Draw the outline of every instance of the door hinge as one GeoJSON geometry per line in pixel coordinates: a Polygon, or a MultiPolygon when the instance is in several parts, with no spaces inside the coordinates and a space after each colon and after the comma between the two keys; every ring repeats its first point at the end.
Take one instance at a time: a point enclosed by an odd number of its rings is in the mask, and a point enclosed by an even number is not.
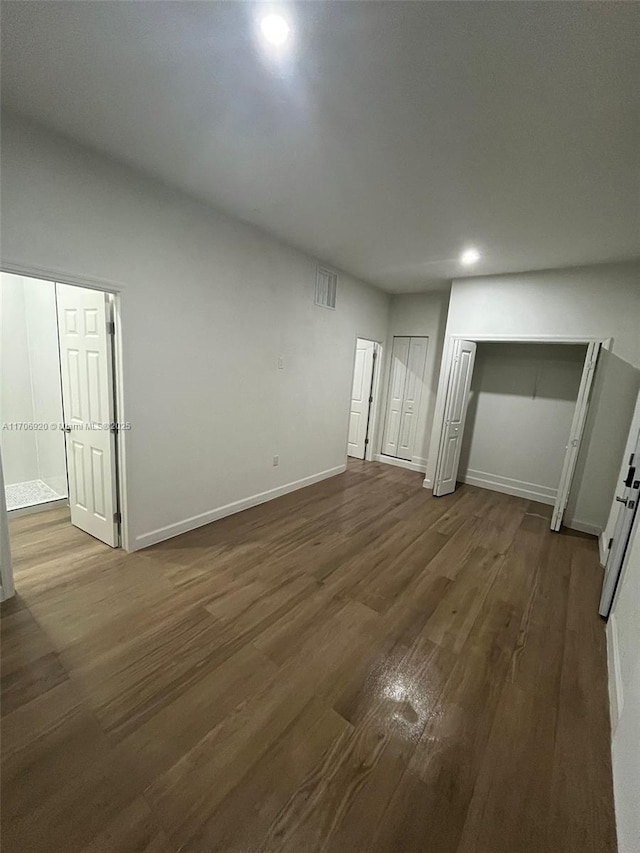
{"type": "Polygon", "coordinates": [[[109,319],[106,323],[106,328],[107,334],[112,336],[115,335],[115,322],[109,319]]]}
{"type": "Polygon", "coordinates": [[[612,546],[614,540],[612,539],[614,538],[610,538],[607,546],[607,550],[610,550],[612,546]]]}
{"type": "Polygon", "coordinates": [[[370,396],[369,399],[369,403],[370,405],[373,401],[373,396],[370,396]]]}
{"type": "Polygon", "coordinates": [[[116,524],[121,524],[122,519],[121,514],[119,511],[113,514],[113,523],[116,524]]]}
{"type": "Polygon", "coordinates": [[[364,440],[365,446],[369,444],[369,439],[367,438],[365,438],[365,442],[364,440]]]}
{"type": "Polygon", "coordinates": [[[374,350],[373,355],[373,360],[375,361],[377,357],[377,352],[378,351],[374,350]]]}

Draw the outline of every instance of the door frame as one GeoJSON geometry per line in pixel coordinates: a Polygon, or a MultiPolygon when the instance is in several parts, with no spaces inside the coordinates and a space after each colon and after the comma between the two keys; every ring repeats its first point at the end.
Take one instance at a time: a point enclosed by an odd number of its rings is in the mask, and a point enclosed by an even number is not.
{"type": "MultiPolygon", "coordinates": [[[[47,269],[0,259],[0,272],[56,283],[66,284],[107,293],[113,296],[114,342],[113,374],[114,382],[114,403],[117,421],[122,423],[127,421],[124,393],[122,329],[122,303],[126,285],[89,276],[80,276],[57,269],[47,269]]],[[[126,433],[121,431],[116,442],[116,470],[118,503],[121,516],[120,531],[120,547],[125,551],[130,551],[130,534],[129,511],[127,496],[126,433]]]]}
{"type": "MultiPolygon", "coordinates": [[[[383,343],[368,336],[357,334],[354,339],[351,375],[349,387],[349,400],[347,411],[349,415],[351,403],[351,396],[353,385],[353,379],[358,340],[367,341],[374,344],[374,353],[372,381],[372,390],[373,402],[369,404],[367,440],[365,451],[364,461],[372,461],[374,456],[373,446],[378,434],[378,422],[381,369],[383,354],[383,343]]],[[[349,416],[347,420],[345,443],[345,461],[349,460],[348,450],[349,416]]]]}
{"type": "MultiPolygon", "coordinates": [[[[465,333],[447,334],[444,345],[434,416],[427,472],[422,486],[432,490],[435,485],[435,474],[445,435],[445,416],[446,398],[454,355],[454,345],[457,340],[465,340],[477,343],[568,344],[586,345],[588,350],[590,344],[599,344],[601,349],[611,350],[613,345],[613,337],[605,338],[585,336],[543,335],[506,335],[465,333]]],[[[576,451],[579,452],[584,432],[576,451]]],[[[590,399],[586,409],[588,415],[590,399]]],[[[585,357],[585,364],[588,357],[588,351],[585,357]]]]}

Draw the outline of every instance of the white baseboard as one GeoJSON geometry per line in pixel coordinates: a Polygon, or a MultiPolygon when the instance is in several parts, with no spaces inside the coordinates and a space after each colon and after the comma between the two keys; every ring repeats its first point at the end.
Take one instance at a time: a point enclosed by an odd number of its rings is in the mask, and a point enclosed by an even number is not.
{"type": "Polygon", "coordinates": [[[136,537],[134,550],[139,550],[197,528],[233,514],[269,501],[288,493],[305,487],[342,473],[346,470],[346,463],[299,480],[288,483],[281,486],[240,500],[152,531],[136,537]]]}
{"type": "Polygon", "coordinates": [[[607,536],[606,531],[602,531],[598,537],[599,541],[599,549],[600,565],[605,569],[608,558],[610,551],[608,546],[609,540],[607,536]]]}
{"type": "Polygon", "coordinates": [[[602,528],[589,522],[584,522],[580,520],[563,518],[563,523],[564,526],[570,529],[589,534],[598,538],[599,539],[602,532],[602,528]]]}
{"type": "Polygon", "coordinates": [[[483,488],[551,505],[555,503],[557,489],[495,474],[469,469],[464,477],[460,477],[460,481],[483,488]]]}
{"type": "Polygon", "coordinates": [[[611,731],[613,736],[622,712],[624,700],[619,651],[617,624],[615,619],[615,615],[611,614],[608,620],[606,628],[607,650],[608,678],[611,731]]]}
{"type": "Polygon", "coordinates": [[[414,457],[411,461],[400,459],[382,454],[374,455],[374,461],[380,462],[413,471],[424,473],[426,472],[426,459],[422,459],[421,457],[414,457]]]}

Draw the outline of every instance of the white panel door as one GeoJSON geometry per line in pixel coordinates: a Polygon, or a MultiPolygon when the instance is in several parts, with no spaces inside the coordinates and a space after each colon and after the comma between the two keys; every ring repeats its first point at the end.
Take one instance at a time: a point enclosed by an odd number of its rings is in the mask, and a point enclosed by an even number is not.
{"type": "Polygon", "coordinates": [[[600,342],[591,342],[588,347],[569,437],[552,517],[551,529],[557,532],[560,528],[568,500],[587,415],[591,389],[600,348],[600,342]]]}
{"type": "Polygon", "coordinates": [[[112,547],[118,545],[118,527],[114,519],[117,506],[115,464],[115,434],[108,428],[114,419],[112,359],[111,346],[107,328],[108,314],[108,295],[99,291],[57,283],[56,288],[67,462],[69,483],[69,498],[72,523],[112,547]]]}
{"type": "Polygon", "coordinates": [[[393,343],[388,397],[382,450],[382,454],[399,457],[399,447],[400,433],[410,342],[410,337],[394,337],[393,343]]]}
{"type": "Polygon", "coordinates": [[[398,457],[407,460],[411,460],[414,454],[414,446],[418,413],[424,380],[428,338],[424,337],[412,337],[410,341],[404,393],[402,405],[398,445],[398,457]]]}
{"type": "Polygon", "coordinates": [[[356,349],[351,400],[347,454],[360,459],[365,459],[367,431],[374,361],[375,345],[372,341],[358,339],[356,349]]]}
{"type": "Polygon", "coordinates": [[[455,490],[465,422],[476,351],[476,344],[470,341],[455,340],[445,406],[445,421],[438,456],[433,494],[439,496],[451,493],[455,490]]]}
{"type": "Polygon", "coordinates": [[[608,557],[599,608],[599,614],[607,619],[609,615],[629,541],[640,498],[640,433],[638,433],[636,446],[629,460],[627,474],[615,496],[620,507],[608,557]]]}

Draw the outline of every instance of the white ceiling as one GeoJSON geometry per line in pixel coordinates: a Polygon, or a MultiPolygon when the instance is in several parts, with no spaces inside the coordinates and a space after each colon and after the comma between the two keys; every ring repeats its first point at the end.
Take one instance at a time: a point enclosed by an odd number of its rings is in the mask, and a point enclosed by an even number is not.
{"type": "Polygon", "coordinates": [[[280,5],[294,28],[293,49],[276,60],[265,55],[256,34],[256,21],[272,4],[205,2],[46,2],[2,3],[2,86],[5,105],[147,172],[389,291],[424,290],[461,275],[538,269],[628,258],[640,254],[639,155],[640,3],[333,2],[280,5]],[[456,259],[461,248],[476,244],[484,256],[474,269],[461,269],[456,259]]]}

